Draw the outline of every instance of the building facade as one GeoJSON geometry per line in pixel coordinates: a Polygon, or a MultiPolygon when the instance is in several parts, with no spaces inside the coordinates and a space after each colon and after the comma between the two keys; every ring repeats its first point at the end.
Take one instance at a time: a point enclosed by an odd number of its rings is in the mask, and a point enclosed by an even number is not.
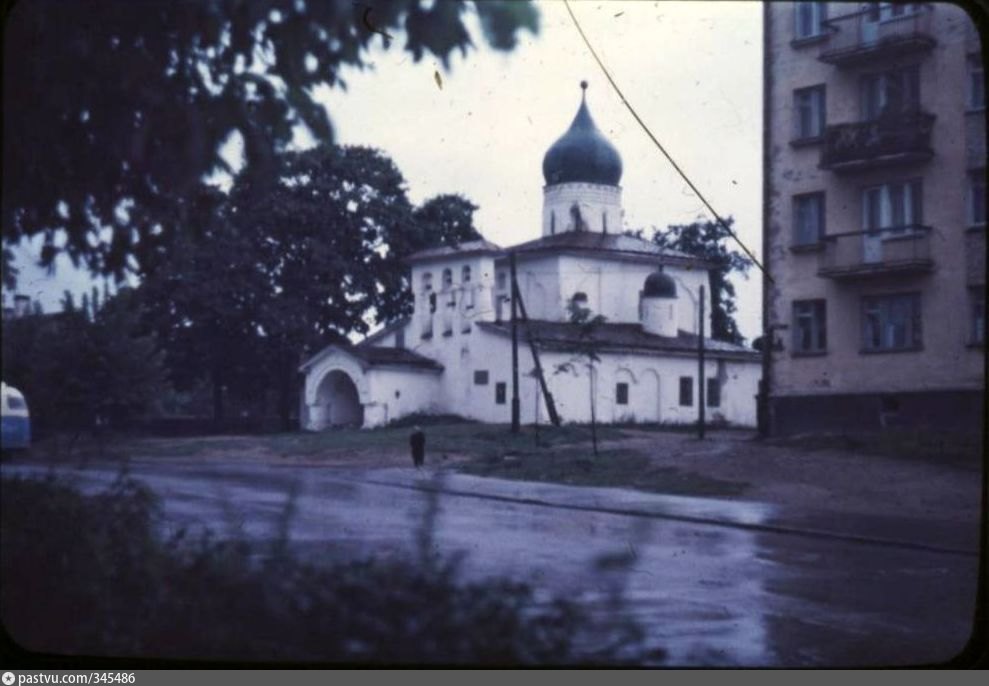
{"type": "Polygon", "coordinates": [[[950,4],[767,2],[764,11],[764,184],[764,255],[771,281],[765,280],[764,322],[772,343],[764,349],[769,431],[776,434],[826,430],[872,429],[895,425],[975,428],[982,425],[985,376],[985,104],[982,56],[976,27],[961,8],[950,4]]]}
{"type": "MultiPolygon", "coordinates": [[[[563,422],[597,421],[682,424],[698,420],[699,298],[705,297],[705,331],[711,331],[708,263],[622,233],[621,177],[623,172],[620,154],[595,126],[583,96],[571,127],[548,149],[543,162],[545,185],[540,237],[505,249],[484,240],[423,251],[408,258],[415,312],[354,346],[328,346],[301,366],[306,377],[302,411],[302,425],[312,431],[340,425],[380,426],[410,414],[454,414],[487,422],[510,422],[513,395],[510,254],[515,256],[520,311],[524,306],[527,322],[518,324],[518,399],[523,423],[545,423],[550,420],[536,369],[536,350],[546,384],[563,422]],[[582,326],[573,320],[575,310],[604,318],[593,326],[582,326]]],[[[748,426],[755,425],[755,399],[761,370],[758,353],[741,346],[705,339],[705,414],[712,422],[748,426]]]]}

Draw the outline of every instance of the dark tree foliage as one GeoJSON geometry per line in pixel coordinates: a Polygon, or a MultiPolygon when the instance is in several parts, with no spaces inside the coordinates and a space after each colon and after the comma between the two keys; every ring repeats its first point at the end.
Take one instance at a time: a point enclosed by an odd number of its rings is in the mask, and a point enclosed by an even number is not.
{"type": "Polygon", "coordinates": [[[303,152],[281,154],[279,181],[275,185],[254,183],[250,178],[239,179],[227,198],[217,196],[216,220],[179,233],[162,250],[141,288],[153,323],[166,350],[176,386],[189,389],[199,378],[210,377],[214,390],[214,418],[223,419],[223,386],[235,393],[251,393],[265,387],[277,388],[280,413],[285,423],[295,402],[296,371],[304,355],[330,343],[347,341],[349,335],[366,333],[373,321],[388,321],[407,313],[412,305],[405,257],[420,249],[479,237],[471,219],[476,206],[458,195],[437,196],[415,209],[407,198],[404,177],[388,157],[371,148],[322,146],[303,152]]]}
{"type": "MultiPolygon", "coordinates": [[[[235,130],[243,137],[247,176],[256,184],[272,180],[276,156],[292,140],[294,127],[306,127],[320,142],[332,142],[333,132],[325,108],[314,99],[314,85],[345,86],[339,74],[347,66],[365,67],[369,48],[396,42],[416,60],[434,54],[446,67],[452,53],[473,47],[464,23],[468,11],[477,12],[486,41],[499,51],[514,48],[520,30],[537,31],[538,15],[531,3],[510,1],[422,0],[96,0],[83,2],[25,0],[15,4],[5,19],[3,78],[3,240],[10,245],[27,236],[45,235],[42,264],[51,265],[58,250],[54,237],[59,228],[67,232],[66,251],[98,272],[119,276],[145,261],[196,209],[192,200],[204,176],[226,166],[218,150],[235,130]]],[[[6,283],[13,275],[5,251],[3,276],[6,283]]]]}
{"type": "Polygon", "coordinates": [[[473,215],[479,207],[459,194],[441,194],[427,200],[419,207],[414,210],[413,217],[415,222],[427,235],[425,241],[431,246],[456,245],[462,242],[477,240],[483,238],[473,224],[473,215]]]}
{"type": "MultiPolygon", "coordinates": [[[[731,237],[728,231],[716,222],[708,221],[682,225],[671,225],[665,230],[654,229],[653,242],[663,247],[677,250],[703,259],[714,265],[709,269],[711,296],[712,338],[742,345],[745,340],[738,329],[734,316],[737,311],[735,287],[729,279],[730,273],[737,272],[745,276],[752,263],[741,251],[729,249],[731,237]]],[[[729,217],[725,220],[730,228],[733,224],[733,218],[729,217]]],[[[641,237],[642,231],[632,233],[641,237]]]]}
{"type": "Polygon", "coordinates": [[[95,311],[87,298],[88,309],[74,309],[72,302],[67,302],[68,309],[60,314],[24,316],[4,323],[3,348],[3,379],[25,393],[32,415],[32,422],[42,433],[75,432],[93,427],[98,416],[109,425],[122,424],[150,409],[160,389],[163,376],[160,357],[154,340],[141,332],[138,308],[134,291],[123,289],[95,311]]]}

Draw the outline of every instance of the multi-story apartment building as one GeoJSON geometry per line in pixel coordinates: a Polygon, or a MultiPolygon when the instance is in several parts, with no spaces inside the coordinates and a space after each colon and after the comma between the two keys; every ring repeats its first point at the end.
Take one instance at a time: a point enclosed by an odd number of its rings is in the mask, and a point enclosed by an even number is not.
{"type": "Polygon", "coordinates": [[[764,351],[764,381],[768,396],[768,429],[772,434],[895,426],[981,427],[985,376],[985,295],[986,117],[982,55],[975,25],[962,8],[951,4],[840,3],[789,2],[765,4],[764,73],[764,253],[770,279],[765,280],[764,323],[773,343],[764,351]]]}

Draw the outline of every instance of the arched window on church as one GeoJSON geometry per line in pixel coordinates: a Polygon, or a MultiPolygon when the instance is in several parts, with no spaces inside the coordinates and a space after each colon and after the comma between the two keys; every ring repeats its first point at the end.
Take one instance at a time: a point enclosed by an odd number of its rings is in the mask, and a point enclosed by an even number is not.
{"type": "Polygon", "coordinates": [[[453,290],[453,283],[452,270],[447,268],[442,271],[442,291],[445,296],[445,307],[442,312],[443,334],[446,336],[452,335],[453,317],[452,311],[455,306],[455,294],[453,290]]]}
{"type": "Polygon", "coordinates": [[[462,274],[461,278],[464,295],[464,304],[465,308],[472,309],[474,306],[474,290],[472,282],[472,277],[471,268],[468,264],[462,267],[462,274]]]}
{"type": "Polygon", "coordinates": [[[432,287],[432,273],[426,272],[421,276],[423,299],[423,306],[421,318],[421,334],[422,338],[430,338],[432,335],[432,313],[435,312],[436,306],[435,302],[436,297],[432,287]]]}
{"type": "Polygon", "coordinates": [[[555,217],[555,212],[551,210],[551,221],[550,223],[551,235],[555,235],[556,222],[555,217]]]}

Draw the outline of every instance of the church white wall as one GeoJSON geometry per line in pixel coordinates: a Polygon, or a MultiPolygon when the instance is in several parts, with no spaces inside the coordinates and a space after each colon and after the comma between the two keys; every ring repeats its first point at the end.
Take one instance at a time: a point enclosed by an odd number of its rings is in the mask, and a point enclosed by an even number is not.
{"type": "Polygon", "coordinates": [[[560,267],[560,256],[538,256],[517,261],[517,277],[529,319],[538,320],[563,321],[565,317],[565,306],[561,290],[560,267]]]}
{"type": "MultiPolygon", "coordinates": [[[[698,412],[698,395],[696,386],[697,360],[686,357],[656,357],[633,354],[604,354],[595,366],[594,395],[596,416],[601,423],[622,422],[671,424],[671,425],[696,423],[698,412]],[[679,377],[691,377],[693,388],[693,405],[682,408],[679,403],[679,377]],[[618,382],[629,383],[628,405],[618,405],[616,395],[618,382]]],[[[705,370],[706,377],[721,379],[721,407],[706,407],[706,416],[709,421],[749,427],[755,427],[755,397],[761,372],[758,362],[743,362],[707,360],[705,370]]],[[[550,385],[563,421],[589,422],[591,390],[587,365],[582,361],[574,367],[576,372],[552,375],[550,385]]],[[[552,367],[570,359],[567,355],[554,354],[548,361],[552,367]]]]}
{"type": "Polygon", "coordinates": [[[441,374],[429,372],[413,372],[397,368],[372,368],[368,373],[370,396],[371,402],[365,406],[364,420],[364,428],[383,426],[392,421],[414,413],[440,414],[446,411],[440,401],[441,374]]]}
{"type": "MultiPolygon", "coordinates": [[[[559,258],[561,301],[561,314],[554,319],[562,321],[566,320],[565,304],[579,291],[588,295],[588,304],[593,313],[602,315],[611,323],[640,323],[639,301],[642,288],[647,276],[658,269],[656,264],[564,255],[559,258]]],[[[665,266],[663,270],[677,282],[677,306],[678,328],[689,333],[696,333],[698,329],[698,313],[697,308],[699,289],[701,285],[705,286],[706,307],[705,311],[706,331],[710,336],[710,290],[707,271],[665,266]]]]}
{"type": "Polygon", "coordinates": [[[643,328],[646,332],[656,335],[674,338],[677,334],[678,320],[678,299],[674,298],[654,297],[643,297],[641,301],[641,309],[642,315],[641,320],[643,328]]]}
{"type": "Polygon", "coordinates": [[[623,214],[621,202],[622,187],[614,186],[575,182],[544,187],[543,222],[543,236],[575,230],[572,208],[576,202],[587,230],[595,232],[612,233],[620,233],[623,229],[623,214]]]}

